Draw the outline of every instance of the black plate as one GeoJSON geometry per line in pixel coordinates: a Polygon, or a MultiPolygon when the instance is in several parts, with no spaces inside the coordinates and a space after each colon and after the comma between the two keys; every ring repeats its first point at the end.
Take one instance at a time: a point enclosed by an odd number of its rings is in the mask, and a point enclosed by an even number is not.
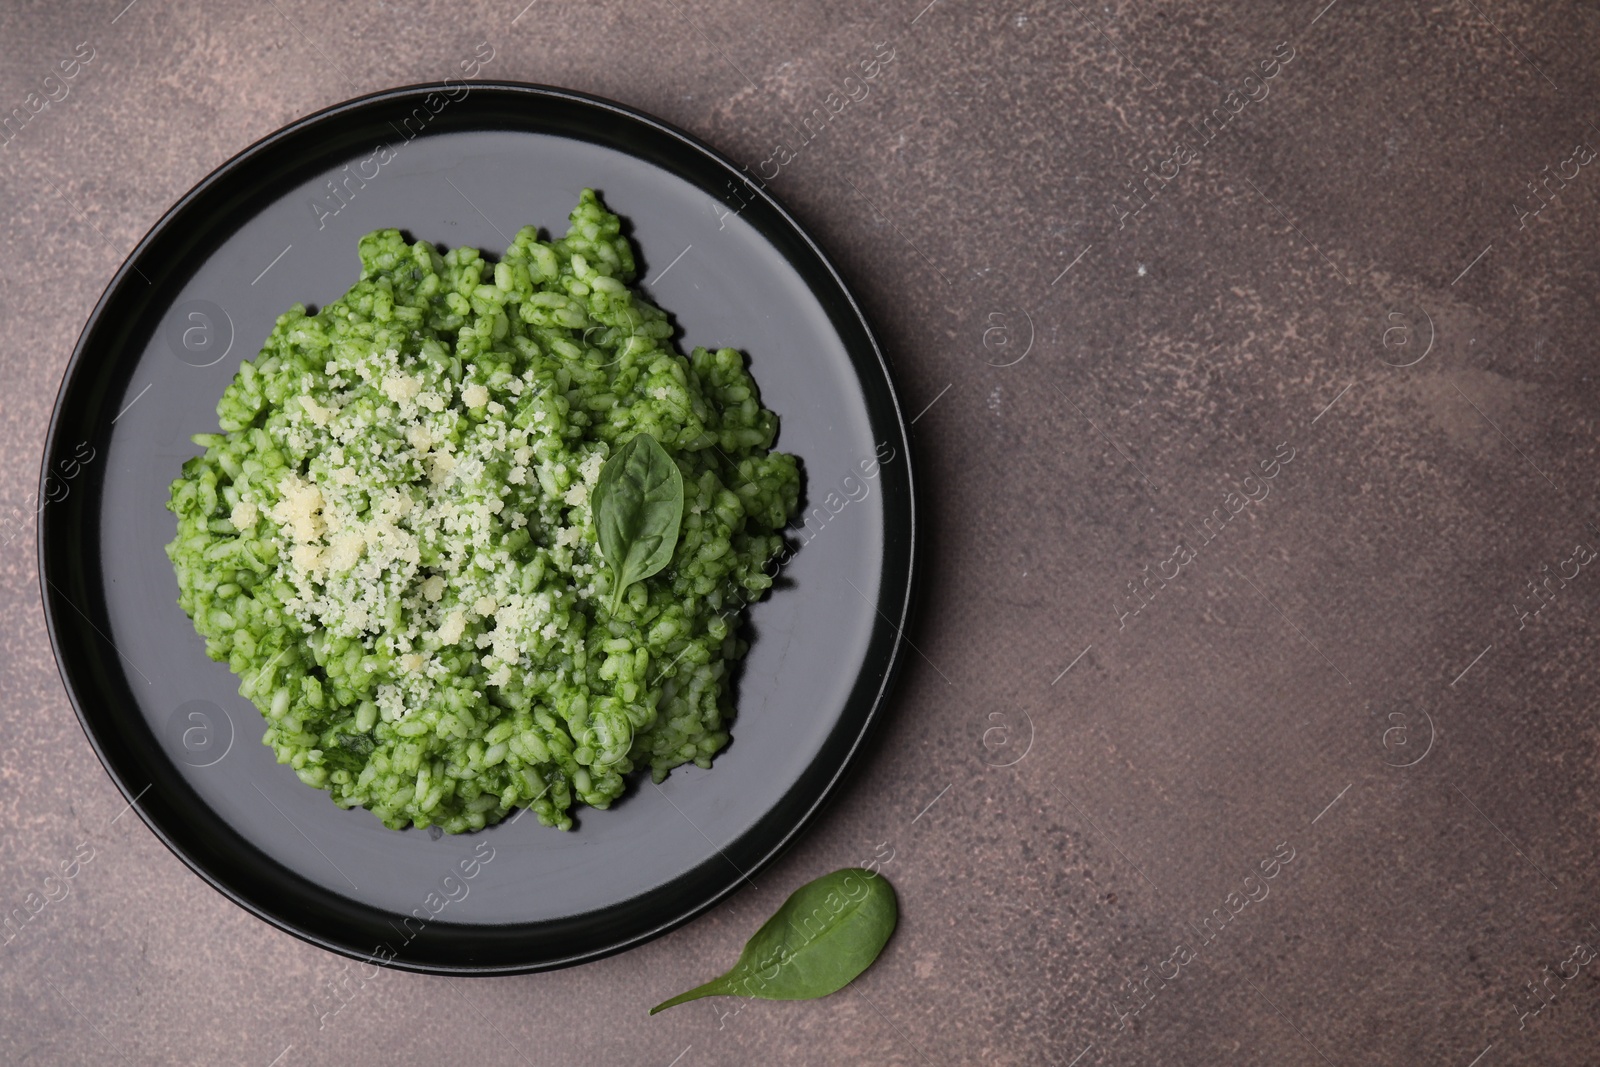
{"type": "Polygon", "coordinates": [[[688,134],[620,105],[570,92],[521,84],[476,84],[391,90],[324,110],[264,139],[203,180],[154,227],[114,278],[78,341],[52,419],[42,476],[39,545],[43,601],[62,677],[88,738],[112,777],[155,833],[205,880],[256,915],[320,946],[359,957],[394,954],[393,965],[433,973],[511,973],[557,967],[620,951],[687,921],[771,861],[815,815],[858,751],[895,675],[913,585],[913,490],[905,429],[883,358],[854,298],[810,237],[754,179],[688,134]],[[740,680],[732,743],[707,771],[681,767],[658,789],[644,775],[611,811],[578,810],[579,827],[565,834],[528,819],[466,836],[387,830],[366,810],[339,811],[324,792],[306,787],[259,742],[264,724],[225,665],[211,662],[183,612],[163,546],[175,531],[164,501],[195,433],[216,430],[215,404],[241,360],[254,355],[277,315],[297,301],[319,306],[343,293],[358,275],[357,237],[387,225],[441,245],[499,250],[528,222],[560,235],[580,189],[588,185],[630,223],[647,289],[682,327],[681,345],[729,345],[747,351],[765,403],[781,416],[780,447],[803,458],[809,514],[783,588],[751,610],[752,648],[740,680]]]}

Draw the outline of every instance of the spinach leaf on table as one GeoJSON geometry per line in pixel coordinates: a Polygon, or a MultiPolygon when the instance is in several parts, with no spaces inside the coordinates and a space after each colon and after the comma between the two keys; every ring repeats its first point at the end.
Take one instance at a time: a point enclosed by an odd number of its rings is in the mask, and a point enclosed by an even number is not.
{"type": "Polygon", "coordinates": [[[734,967],[722,976],[674,997],[651,1009],[652,1015],[667,1008],[702,997],[726,995],[778,1000],[810,999],[825,996],[843,988],[876,960],[895,928],[898,916],[897,897],[885,877],[860,868],[847,868],[823,876],[799,888],[749,940],[734,967]]]}

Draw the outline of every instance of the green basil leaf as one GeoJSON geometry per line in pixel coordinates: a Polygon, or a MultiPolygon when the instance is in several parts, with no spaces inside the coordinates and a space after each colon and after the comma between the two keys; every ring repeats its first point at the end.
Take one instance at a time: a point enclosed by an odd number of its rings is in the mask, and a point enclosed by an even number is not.
{"type": "Polygon", "coordinates": [[[724,995],[776,1000],[813,999],[840,990],[875,962],[896,926],[898,914],[896,895],[884,876],[859,868],[847,868],[823,876],[799,888],[747,942],[737,963],[725,975],[678,995],[651,1009],[650,1014],[702,997],[724,995]]]}
{"type": "Polygon", "coordinates": [[[638,433],[614,452],[601,469],[594,492],[594,507],[600,550],[613,575],[611,614],[618,613],[626,588],[661,571],[670,561],[680,533],[684,496],[682,477],[677,465],[651,434],[638,433]]]}

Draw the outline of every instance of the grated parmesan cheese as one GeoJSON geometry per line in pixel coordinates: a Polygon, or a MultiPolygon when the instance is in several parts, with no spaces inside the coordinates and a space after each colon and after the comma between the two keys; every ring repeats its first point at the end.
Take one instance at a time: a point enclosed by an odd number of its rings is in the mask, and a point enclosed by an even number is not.
{"type": "Polygon", "coordinates": [[[321,535],[324,525],[321,513],[323,502],[321,491],[314,485],[307,483],[299,475],[290,472],[279,485],[280,501],[272,510],[272,517],[280,523],[289,527],[292,536],[296,541],[304,543],[314,541],[321,535]]]}
{"type": "Polygon", "coordinates": [[[396,372],[388,375],[383,379],[381,388],[385,395],[392,401],[398,403],[416,398],[421,390],[421,383],[414,377],[401,373],[396,372]]]}
{"type": "Polygon", "coordinates": [[[465,631],[466,623],[465,613],[459,610],[454,610],[449,613],[435,635],[440,642],[446,646],[454,645],[460,641],[465,631]]]}

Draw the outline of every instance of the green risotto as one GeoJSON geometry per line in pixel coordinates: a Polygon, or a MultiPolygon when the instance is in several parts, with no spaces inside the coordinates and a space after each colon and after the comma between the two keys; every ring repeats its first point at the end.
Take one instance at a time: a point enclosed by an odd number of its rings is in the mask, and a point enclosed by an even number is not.
{"type": "Polygon", "coordinates": [[[574,802],[605,808],[623,792],[626,773],[647,765],[657,781],[685,761],[705,767],[728,740],[730,666],[743,655],[738,613],[772,584],[767,568],[796,509],[800,478],[794,456],[770,450],[778,428],[736,350],[697,348],[686,358],[672,347],[669,319],[631,287],[636,263],[618,219],[584,190],[564,238],[546,243],[528,226],[496,263],[465,247],[444,253],[385,229],[360,240],[361,277],[346,295],[310,315],[298,304],[281,316],[257,358],[243,363],[217,406],[221,432],[194,436],[204,453],[186,462],[170,493],[178,534],[167,548],[186,610],[214,659],[226,661],[268,723],[264,740],[305,784],[328,790],[340,807],[366,806],[392,828],[439,826],[452,833],[481,828],[527,807],[545,824],[570,829],[574,802]],[[615,572],[601,551],[594,492],[608,457],[647,433],[681,473],[681,525],[664,568],[614,590],[615,572]]]}

